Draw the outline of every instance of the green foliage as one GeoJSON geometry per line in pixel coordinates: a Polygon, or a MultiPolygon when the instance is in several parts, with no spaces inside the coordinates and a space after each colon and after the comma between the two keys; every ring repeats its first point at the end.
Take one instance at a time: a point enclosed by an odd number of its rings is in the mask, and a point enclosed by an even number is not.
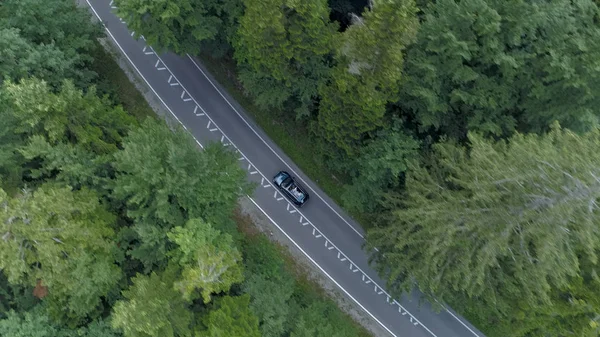
{"type": "Polygon", "coordinates": [[[285,269],[285,261],[280,255],[275,245],[269,243],[269,241],[265,238],[253,238],[252,240],[248,239],[244,241],[243,250],[243,257],[245,269],[247,275],[260,275],[275,282],[284,283],[286,270],[285,269]]]}
{"type": "Polygon", "coordinates": [[[234,40],[235,51],[234,56],[240,67],[239,78],[246,90],[252,94],[258,106],[265,108],[285,108],[294,109],[297,117],[308,116],[314,108],[318,93],[317,88],[329,75],[330,67],[328,60],[333,52],[336,35],[336,26],[328,21],[329,10],[326,0],[307,0],[303,1],[291,0],[244,0],[245,9],[244,14],[240,19],[240,25],[234,40]]]}
{"type": "MultiPolygon", "coordinates": [[[[201,151],[189,135],[180,130],[173,131],[157,120],[149,120],[140,127],[134,118],[108,98],[97,96],[108,91],[130,110],[137,101],[122,99],[131,93],[115,82],[100,84],[112,90],[94,89],[94,72],[90,70],[91,54],[98,55],[96,38],[101,36],[100,25],[91,24],[89,13],[69,1],[5,0],[0,9],[0,180],[7,193],[0,189],[0,335],[15,337],[158,337],[203,335],[217,336],[288,336],[298,308],[312,302],[315,296],[305,297],[276,249],[261,240],[260,261],[249,262],[250,269],[244,270],[231,215],[239,197],[251,191],[235,156],[220,145],[211,145],[201,151]],[[249,275],[249,281],[235,287],[249,275]],[[294,302],[303,297],[302,306],[294,302]],[[230,298],[245,291],[249,294],[230,298]]],[[[214,54],[225,53],[243,10],[239,0],[194,2],[190,1],[135,2],[117,1],[120,11],[125,11],[130,28],[137,21],[145,27],[134,29],[159,45],[186,51],[209,50],[214,54]],[[146,13],[133,10],[135,3],[145,5],[146,13]]],[[[287,65],[300,86],[293,99],[311,110],[321,73],[327,70],[325,55],[331,52],[332,25],[327,22],[327,6],[320,2],[304,3],[290,2],[287,25],[296,54],[287,65]],[[302,62],[303,69],[296,71],[297,62],[302,62]]],[[[325,316],[343,321],[324,311],[325,316]]],[[[106,69],[105,63],[94,69],[106,69]]]]}
{"type": "Polygon", "coordinates": [[[451,143],[441,143],[434,146],[434,160],[427,167],[414,165],[407,177],[407,196],[392,214],[389,226],[370,230],[368,237],[369,244],[380,249],[373,257],[395,293],[410,290],[416,283],[424,293],[440,297],[460,307],[469,299],[480,303],[479,307],[488,317],[486,324],[497,325],[499,321],[510,322],[510,336],[546,336],[554,329],[560,329],[559,335],[565,335],[574,328],[580,336],[593,327],[589,324],[574,324],[556,325],[556,321],[570,322],[581,321],[591,323],[600,310],[595,297],[600,285],[595,271],[600,240],[597,229],[599,188],[598,173],[600,133],[598,129],[581,136],[557,126],[546,136],[517,134],[507,142],[492,143],[473,133],[469,137],[471,147],[469,151],[451,143]],[[520,309],[515,311],[515,302],[520,309]]]}
{"type": "Polygon", "coordinates": [[[342,43],[337,52],[336,58],[338,63],[326,85],[321,85],[319,91],[321,98],[318,120],[318,132],[325,140],[334,144],[351,157],[356,154],[356,149],[367,134],[383,125],[386,104],[396,98],[403,65],[403,50],[413,41],[418,25],[415,14],[417,10],[413,1],[395,1],[383,0],[374,2],[373,9],[365,12],[363,18],[358,19],[343,35],[342,43]]]}
{"type": "Polygon", "coordinates": [[[116,0],[117,14],[127,22],[129,28],[137,34],[144,36],[149,44],[161,49],[168,49],[180,54],[190,53],[194,54],[199,52],[203,42],[212,41],[226,42],[230,28],[241,13],[241,1],[237,0],[220,1],[216,0],[203,1],[183,0],[116,0]]]}
{"type": "Polygon", "coordinates": [[[250,307],[259,319],[260,332],[262,337],[276,337],[283,336],[287,330],[290,318],[290,306],[288,302],[293,294],[294,288],[294,281],[291,276],[283,271],[283,273],[278,274],[276,278],[270,279],[261,274],[256,274],[251,276],[244,282],[243,291],[251,297],[250,307]]]}
{"type": "Polygon", "coordinates": [[[258,320],[249,308],[250,297],[248,295],[236,296],[238,297],[225,296],[216,301],[217,308],[211,310],[203,320],[204,324],[208,330],[198,332],[196,335],[199,337],[220,337],[224,336],[231,337],[261,337],[258,327],[258,320]]]}
{"type": "Polygon", "coordinates": [[[224,234],[198,219],[191,219],[182,227],[175,227],[166,235],[178,247],[169,253],[172,262],[178,264],[181,269],[181,279],[175,282],[175,287],[180,290],[186,300],[192,299],[196,289],[201,289],[201,296],[205,304],[209,302],[213,293],[227,292],[233,284],[241,282],[243,278],[241,266],[241,255],[235,247],[230,235],[224,234]]]}
{"type": "Polygon", "coordinates": [[[14,121],[13,132],[25,138],[35,135],[42,135],[51,144],[68,143],[80,145],[85,149],[97,154],[104,154],[114,152],[124,136],[135,121],[119,107],[112,107],[110,102],[97,96],[93,86],[85,93],[75,87],[71,81],[65,81],[58,93],[53,93],[48,85],[44,81],[36,79],[23,80],[20,84],[7,82],[3,90],[7,109],[2,114],[10,114],[10,118],[14,121]]]}
{"type": "Polygon", "coordinates": [[[6,318],[6,316],[11,309],[18,312],[27,311],[34,307],[37,303],[37,299],[33,296],[30,285],[12,284],[8,282],[6,275],[2,272],[0,272],[0,319],[6,318]]]}
{"type": "Polygon", "coordinates": [[[591,0],[561,0],[544,2],[532,1],[473,0],[468,1],[440,0],[428,7],[416,43],[410,50],[405,70],[407,80],[399,104],[413,114],[423,130],[438,130],[450,136],[463,138],[467,131],[476,131],[487,135],[504,136],[512,134],[516,130],[531,132],[545,131],[553,121],[557,120],[565,127],[580,131],[587,130],[598,122],[598,102],[600,46],[600,28],[597,24],[598,6],[591,0]]]}
{"type": "Polygon", "coordinates": [[[290,302],[296,288],[295,281],[292,276],[286,268],[285,262],[277,250],[276,246],[263,237],[252,240],[245,240],[243,250],[246,279],[242,286],[242,291],[251,296],[250,307],[259,319],[260,332],[262,337],[275,337],[284,336],[289,329],[291,314],[290,302]]]}
{"type": "MultiPolygon", "coordinates": [[[[55,73],[45,72],[42,78],[53,84],[59,84],[63,78],[70,78],[80,87],[87,87],[97,75],[88,68],[93,59],[91,54],[95,46],[95,41],[102,36],[102,29],[98,24],[92,23],[90,13],[84,8],[78,7],[75,2],[68,0],[41,1],[35,0],[4,0],[0,9],[0,28],[18,30],[21,37],[29,42],[31,50],[38,53],[43,52],[38,59],[59,72],[55,73]],[[40,59],[44,56],[52,57],[46,60],[40,59]]],[[[26,60],[22,60],[20,65],[27,65],[26,60]]],[[[36,55],[31,55],[31,60],[35,60],[36,55]]],[[[24,51],[18,51],[17,55],[22,54],[24,51]]],[[[29,75],[41,75],[34,72],[29,75]]],[[[36,68],[41,68],[39,64],[36,68]]]]}
{"type": "MultiPolygon", "coordinates": [[[[134,221],[134,228],[138,235],[139,244],[130,254],[143,262],[147,268],[163,263],[167,253],[167,232],[173,227],[185,223],[188,219],[199,218],[213,224],[230,224],[229,217],[237,202],[238,197],[249,191],[244,172],[239,166],[234,155],[221,145],[215,144],[207,146],[201,151],[189,134],[180,129],[172,131],[163,122],[147,119],[139,129],[132,131],[124,141],[123,150],[116,153],[114,165],[118,177],[113,181],[114,191],[113,197],[126,202],[127,216],[134,221]]],[[[218,228],[219,230],[231,228],[218,228]]]]}
{"type": "Polygon", "coordinates": [[[318,337],[322,336],[335,337],[343,337],[355,335],[354,329],[350,326],[342,323],[338,316],[339,312],[335,306],[331,303],[320,301],[316,301],[299,312],[297,317],[294,321],[294,325],[291,330],[290,337],[318,337]]]}
{"type": "Polygon", "coordinates": [[[9,312],[7,318],[0,321],[0,335],[14,337],[118,337],[120,336],[103,321],[93,321],[88,327],[75,329],[71,329],[56,327],[48,316],[44,314],[40,307],[36,307],[33,311],[20,314],[14,311],[9,312]]]}
{"type": "Polygon", "coordinates": [[[94,193],[84,190],[73,192],[67,187],[46,185],[33,192],[25,190],[21,196],[10,198],[0,189],[0,224],[2,224],[2,240],[0,244],[0,267],[6,275],[10,283],[34,286],[39,279],[48,289],[48,304],[57,309],[52,311],[57,317],[76,322],[94,314],[94,310],[101,305],[101,298],[114,286],[121,276],[120,270],[114,265],[114,245],[108,240],[114,235],[110,225],[115,218],[100,205],[94,193]]]}
{"type": "Polygon", "coordinates": [[[112,321],[112,327],[123,332],[123,337],[173,337],[178,336],[183,337],[191,336],[190,324],[192,319],[191,314],[182,298],[180,293],[173,288],[173,273],[169,271],[159,275],[153,272],[149,276],[138,275],[132,279],[133,285],[122,293],[126,300],[119,301],[113,306],[112,321]]]}
{"type": "Polygon", "coordinates": [[[128,130],[135,124],[135,120],[119,107],[114,107],[108,100],[97,97],[95,89],[91,87],[85,93],[75,88],[72,82],[66,80],[55,94],[46,82],[36,79],[24,79],[18,85],[9,81],[4,84],[0,101],[0,141],[0,154],[4,154],[0,160],[0,175],[8,176],[12,180],[20,180],[24,178],[38,181],[51,178],[55,178],[76,188],[83,186],[97,187],[105,184],[106,168],[110,159],[107,155],[116,151],[128,130]]]}
{"type": "Polygon", "coordinates": [[[22,315],[14,311],[10,311],[5,319],[0,320],[0,336],[23,337],[59,337],[59,330],[51,324],[50,318],[37,310],[37,312],[26,312],[22,315]]]}
{"type": "Polygon", "coordinates": [[[417,158],[419,142],[407,135],[400,125],[396,125],[395,127],[379,131],[375,138],[367,142],[360,150],[359,156],[353,164],[354,172],[352,184],[346,187],[344,195],[344,205],[350,209],[363,213],[372,213],[383,203],[385,193],[391,190],[396,190],[400,185],[401,175],[408,169],[408,162],[417,158]]]}
{"type": "Polygon", "coordinates": [[[44,44],[38,45],[34,44],[22,37],[19,30],[14,28],[0,28],[0,61],[0,78],[15,81],[19,79],[31,76],[45,79],[54,85],[58,85],[65,77],[66,74],[73,66],[72,60],[67,59],[63,52],[53,44],[45,45],[44,44]]]}

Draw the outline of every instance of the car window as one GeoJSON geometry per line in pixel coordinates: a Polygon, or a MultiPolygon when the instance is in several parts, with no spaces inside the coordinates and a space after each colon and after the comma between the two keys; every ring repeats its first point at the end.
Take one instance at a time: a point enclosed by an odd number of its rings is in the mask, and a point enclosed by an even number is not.
{"type": "Polygon", "coordinates": [[[295,198],[299,201],[302,201],[304,198],[304,193],[296,186],[294,184],[290,190],[290,191],[295,198]]]}
{"type": "Polygon", "coordinates": [[[290,177],[286,174],[284,173],[280,173],[275,177],[274,181],[275,179],[276,184],[281,185],[284,180],[288,177],[290,177]]]}
{"type": "Polygon", "coordinates": [[[293,182],[284,188],[288,191],[289,191],[292,196],[297,200],[301,202],[304,200],[304,192],[293,182]]]}

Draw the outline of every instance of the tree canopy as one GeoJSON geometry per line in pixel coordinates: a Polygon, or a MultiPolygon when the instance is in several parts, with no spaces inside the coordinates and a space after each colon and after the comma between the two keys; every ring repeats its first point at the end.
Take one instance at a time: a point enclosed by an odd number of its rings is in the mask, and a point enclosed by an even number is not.
{"type": "Polygon", "coordinates": [[[115,234],[111,227],[114,217],[104,209],[91,191],[84,190],[73,192],[67,187],[45,185],[32,192],[25,190],[22,195],[15,198],[9,198],[4,191],[0,190],[0,223],[2,227],[2,241],[0,241],[0,267],[6,275],[9,282],[27,284],[33,287],[39,280],[48,290],[48,299],[55,315],[76,319],[92,314],[101,304],[101,298],[120,280],[121,272],[115,265],[115,245],[109,241],[115,234]]]}
{"type": "Polygon", "coordinates": [[[182,130],[173,131],[163,123],[148,119],[143,123],[143,127],[130,133],[124,141],[123,150],[116,153],[114,165],[118,175],[114,181],[113,197],[125,201],[128,217],[133,220],[138,243],[130,254],[139,259],[149,268],[154,264],[164,262],[168,249],[167,232],[176,225],[181,225],[189,219],[198,218],[222,226],[216,229],[231,230],[229,216],[234,209],[238,198],[246,191],[248,185],[244,182],[245,176],[232,153],[220,145],[207,146],[201,153],[198,146],[188,134],[182,130]]]}
{"type": "Polygon", "coordinates": [[[157,274],[153,272],[149,276],[139,275],[132,279],[133,285],[123,293],[125,300],[118,301],[113,307],[112,326],[116,329],[123,331],[124,337],[187,337],[192,336],[190,326],[192,317],[179,293],[173,287],[173,281],[171,273],[157,274]]]}
{"type": "Polygon", "coordinates": [[[222,336],[241,337],[257,337],[261,336],[258,327],[258,320],[254,314],[250,311],[249,306],[250,297],[247,294],[242,296],[234,297],[227,296],[220,299],[217,304],[217,308],[213,310],[205,317],[203,322],[207,330],[198,332],[198,337],[218,337],[222,336]]]}
{"type": "Polygon", "coordinates": [[[439,130],[454,137],[463,137],[469,130],[497,136],[506,136],[516,131],[529,132],[546,131],[551,123],[557,120],[565,127],[583,132],[598,123],[597,98],[596,92],[599,85],[600,28],[597,24],[598,6],[591,0],[566,0],[542,2],[526,0],[508,2],[500,0],[482,0],[464,1],[442,0],[424,9],[424,19],[415,44],[410,48],[405,69],[406,83],[403,87],[399,105],[413,113],[421,128],[439,130]]]}
{"type": "Polygon", "coordinates": [[[125,19],[129,28],[139,36],[143,35],[148,43],[163,50],[168,49],[180,54],[200,52],[202,43],[220,39],[226,41],[228,37],[225,32],[230,31],[229,25],[233,24],[235,19],[241,14],[241,2],[237,0],[216,1],[216,0],[204,1],[180,0],[115,0],[119,15],[125,19]]]}
{"type": "MultiPolygon", "coordinates": [[[[406,196],[393,214],[388,226],[369,231],[368,242],[380,250],[374,255],[393,290],[410,290],[416,283],[423,292],[455,303],[455,298],[465,298],[484,303],[487,310],[500,319],[512,319],[512,325],[518,325],[534,317],[514,317],[515,303],[519,303],[524,313],[530,311],[558,316],[575,314],[581,324],[577,331],[586,331],[600,308],[589,305],[596,302],[590,293],[583,295],[581,288],[598,289],[599,281],[595,274],[600,238],[597,230],[598,216],[599,180],[597,147],[600,142],[600,129],[581,136],[557,126],[548,134],[543,136],[517,134],[507,142],[492,142],[474,134],[469,135],[470,147],[468,151],[450,142],[435,144],[432,163],[412,167],[407,175],[406,196]]],[[[528,327],[539,334],[555,327],[555,322],[546,321],[547,326],[528,327]]],[[[570,330],[563,328],[558,335],[563,335],[570,330]]]]}
{"type": "Polygon", "coordinates": [[[418,25],[415,14],[417,9],[413,1],[383,1],[373,1],[373,8],[368,10],[349,27],[342,37],[342,41],[336,53],[337,64],[329,81],[320,87],[321,102],[318,117],[318,126],[324,139],[331,142],[351,156],[356,154],[356,149],[369,133],[382,126],[387,103],[394,100],[398,92],[404,59],[403,50],[413,41],[418,25]]]}
{"type": "MultiPolygon", "coordinates": [[[[29,0],[4,0],[0,9],[0,28],[18,30],[23,42],[29,42],[33,52],[42,53],[50,58],[46,59],[38,58],[41,64],[35,65],[30,62],[36,58],[34,54],[19,61],[21,67],[26,65],[39,69],[43,66],[50,67],[58,72],[46,72],[44,79],[53,84],[60,84],[64,78],[69,78],[82,88],[91,85],[96,76],[94,72],[90,70],[90,65],[93,60],[93,52],[96,47],[96,39],[102,36],[101,26],[91,23],[91,15],[85,8],[79,7],[75,2],[68,0],[45,1],[29,0]]],[[[2,50],[5,53],[12,48],[18,56],[23,50],[17,51],[14,46],[2,50]]],[[[20,72],[20,76],[27,75],[20,72]]],[[[17,77],[13,80],[21,79],[17,77]]]]}
{"type": "Polygon", "coordinates": [[[330,69],[329,61],[335,45],[335,25],[328,21],[329,10],[325,0],[292,1],[288,0],[244,0],[245,10],[234,40],[235,58],[240,66],[239,78],[246,89],[253,94],[258,105],[265,108],[285,108],[296,112],[294,116],[303,117],[309,116],[314,109],[318,94],[318,87],[328,76],[330,69]]]}
{"type": "Polygon", "coordinates": [[[185,299],[191,299],[195,289],[200,289],[201,297],[205,303],[209,302],[213,293],[227,292],[233,284],[239,283],[244,279],[240,264],[242,256],[236,248],[230,235],[221,233],[207,224],[198,219],[191,219],[182,227],[175,227],[166,235],[178,246],[170,252],[173,262],[179,264],[181,270],[181,279],[174,284],[182,293],[185,299]]]}
{"type": "MultiPolygon", "coordinates": [[[[598,101],[600,34],[598,2],[593,0],[373,0],[205,0],[115,0],[116,12],[137,35],[159,50],[199,56],[239,101],[254,118],[303,170],[366,227],[374,264],[396,295],[418,287],[428,298],[447,303],[491,337],[597,336],[600,329],[600,288],[596,269],[599,240],[597,231],[598,101]]],[[[252,191],[235,155],[218,143],[201,149],[185,131],[152,118],[140,117],[138,109],[151,113],[139,93],[101,47],[102,26],[91,21],[90,13],[72,1],[4,0],[0,12],[0,335],[45,337],[196,336],[357,336],[361,332],[304,281],[298,282],[294,260],[256,232],[236,208],[239,198],[252,191]]]]}
{"type": "MultiPolygon", "coordinates": [[[[90,13],[72,1],[5,0],[0,7],[0,335],[14,337],[130,337],[261,336],[261,331],[270,331],[272,337],[289,336],[292,319],[307,306],[320,298],[311,287],[301,287],[279,249],[265,237],[253,235],[252,225],[237,211],[239,198],[253,192],[234,152],[217,142],[201,148],[187,132],[157,118],[136,89],[96,39],[103,37],[100,25],[91,21],[90,13]],[[273,301],[266,297],[273,286],[278,286],[273,301]],[[262,267],[265,261],[277,269],[262,267]]],[[[116,0],[119,10],[131,14],[131,23],[152,42],[182,52],[210,51],[214,56],[227,54],[244,8],[240,0],[201,2],[152,2],[116,0]],[[135,11],[141,5],[152,13],[135,11]]],[[[350,317],[323,311],[324,316],[340,326],[349,325],[350,317]]],[[[349,335],[358,335],[358,329],[352,326],[349,335]]]]}

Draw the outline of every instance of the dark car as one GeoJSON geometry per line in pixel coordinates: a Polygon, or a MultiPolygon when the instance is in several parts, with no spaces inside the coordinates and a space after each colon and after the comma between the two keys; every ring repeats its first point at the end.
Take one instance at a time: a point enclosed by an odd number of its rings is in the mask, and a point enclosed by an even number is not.
{"type": "Polygon", "coordinates": [[[295,180],[290,174],[284,171],[279,171],[273,179],[273,183],[278,187],[280,191],[296,205],[302,207],[306,202],[310,198],[308,194],[295,180]]]}

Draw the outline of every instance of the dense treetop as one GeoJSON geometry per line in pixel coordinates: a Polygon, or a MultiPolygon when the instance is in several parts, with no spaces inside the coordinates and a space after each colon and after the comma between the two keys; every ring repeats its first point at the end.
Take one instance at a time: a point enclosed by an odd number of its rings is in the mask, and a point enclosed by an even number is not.
{"type": "Polygon", "coordinates": [[[517,134],[508,141],[492,142],[474,134],[469,135],[469,151],[451,142],[435,144],[431,163],[411,167],[407,175],[406,194],[399,202],[400,206],[391,215],[387,226],[374,229],[369,233],[369,243],[379,248],[374,258],[394,290],[411,289],[415,281],[424,293],[443,298],[462,308],[464,299],[486,308],[489,316],[479,318],[507,335],[512,328],[522,329],[521,333],[544,336],[555,329],[557,321],[564,321],[560,331],[577,331],[576,335],[586,335],[595,329],[596,313],[600,308],[595,298],[600,285],[595,269],[600,248],[599,216],[600,178],[598,147],[600,143],[600,130],[596,129],[582,136],[555,126],[550,133],[542,136],[517,134]],[[554,320],[531,322],[538,318],[526,315],[553,312],[554,320]],[[515,316],[515,303],[519,308],[515,316]]]}
{"type": "MultiPolygon", "coordinates": [[[[427,297],[449,303],[490,336],[596,336],[600,327],[600,285],[597,273],[600,239],[598,235],[599,145],[600,27],[598,3],[591,0],[435,0],[305,0],[173,0],[116,0],[117,14],[157,49],[215,57],[225,67],[234,63],[237,82],[256,105],[301,133],[312,153],[341,184],[339,201],[362,219],[368,219],[368,242],[380,250],[371,257],[392,291],[398,294],[418,287],[427,297]]],[[[137,120],[99,88],[110,87],[91,68],[102,31],[74,1],[5,0],[0,11],[0,334],[14,336],[125,336],[352,336],[356,334],[328,301],[307,295],[276,250],[263,239],[240,233],[232,216],[239,197],[252,190],[232,153],[216,143],[201,150],[186,132],[157,120],[137,120]]]]}
{"type": "MultiPolygon", "coordinates": [[[[107,95],[105,89],[130,85],[124,95],[137,95],[133,85],[91,70],[94,62],[107,62],[97,39],[103,36],[99,26],[92,23],[90,14],[70,0],[42,1],[6,1],[0,8],[0,335],[15,337],[145,337],[260,336],[268,330],[271,336],[307,335],[312,327],[298,326],[293,317],[309,315],[318,303],[320,316],[338,331],[349,325],[349,318],[305,284],[301,285],[279,251],[268,239],[238,230],[238,226],[250,226],[235,212],[240,197],[253,191],[233,152],[219,144],[204,144],[203,150],[183,129],[152,117],[136,118],[120,105],[119,95],[107,95]],[[275,279],[287,280],[276,284],[280,291],[271,293],[275,279]],[[271,266],[278,266],[276,277],[271,266]],[[265,294],[276,304],[266,301],[265,294]]],[[[229,50],[228,42],[243,8],[240,2],[120,2],[124,12],[146,5],[137,25],[148,25],[165,36],[148,36],[151,41],[182,52],[214,47],[215,55],[229,50]],[[177,26],[177,34],[165,30],[177,26]]],[[[358,328],[350,327],[347,336],[359,335],[358,328]]]]}

